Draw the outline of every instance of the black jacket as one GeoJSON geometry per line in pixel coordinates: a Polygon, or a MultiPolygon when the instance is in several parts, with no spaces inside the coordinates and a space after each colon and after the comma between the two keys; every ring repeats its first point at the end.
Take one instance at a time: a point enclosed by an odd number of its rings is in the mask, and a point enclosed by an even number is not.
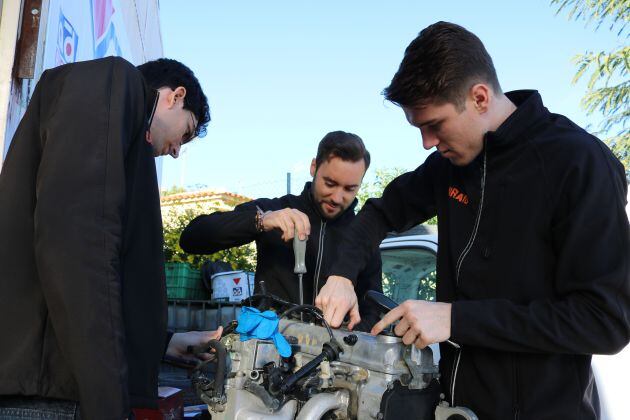
{"type": "Polygon", "coordinates": [[[106,58],[57,67],[43,74],[10,146],[0,177],[0,324],[2,344],[0,348],[0,395],[31,395],[80,401],[82,417],[88,419],[120,419],[128,416],[130,406],[153,407],[157,401],[157,376],[166,338],[166,310],[160,206],[154,158],[145,135],[157,95],[155,91],[147,87],[141,74],[134,66],[120,58],[106,58]]]}
{"type": "MultiPolygon", "coordinates": [[[[264,280],[268,292],[291,302],[299,303],[299,288],[297,275],[293,273],[294,261],[292,241],[286,242],[281,239],[281,232],[277,230],[260,233],[255,229],[255,217],[258,207],[263,211],[272,211],[290,208],[300,210],[308,216],[311,224],[311,233],[307,241],[306,258],[307,273],[303,277],[304,303],[313,303],[318,291],[325,283],[330,265],[337,254],[337,247],[351,221],[355,218],[354,208],[357,200],[344,213],[332,220],[327,220],[321,216],[311,196],[311,183],[307,182],[301,195],[286,195],[280,198],[268,199],[262,198],[239,205],[231,212],[216,212],[210,215],[203,215],[194,219],[183,232],[180,239],[180,245],[186,252],[200,254],[210,254],[228,248],[245,244],[255,240],[257,246],[256,291],[259,292],[259,282],[264,280]]],[[[378,310],[361,298],[367,290],[376,290],[382,293],[380,251],[371,252],[369,264],[357,275],[360,280],[357,292],[362,320],[359,329],[364,330],[371,327],[378,319],[378,310]]]]}
{"type": "Polygon", "coordinates": [[[416,170],[398,177],[385,190],[382,199],[369,201],[355,220],[340,251],[345,257],[330,272],[356,280],[356,273],[369,259],[368,255],[389,229],[400,231],[437,214],[439,234],[437,301],[452,302],[451,339],[461,344],[461,351],[442,343],[440,368],[445,392],[456,404],[471,407],[481,419],[593,419],[598,417],[599,403],[591,366],[591,354],[610,354],[620,351],[630,340],[630,236],[625,206],[627,186],[623,167],[604,144],[561,115],[550,114],[535,91],[516,91],[507,95],[519,108],[496,130],[486,135],[484,152],[467,167],[457,167],[435,152],[416,170]]]}

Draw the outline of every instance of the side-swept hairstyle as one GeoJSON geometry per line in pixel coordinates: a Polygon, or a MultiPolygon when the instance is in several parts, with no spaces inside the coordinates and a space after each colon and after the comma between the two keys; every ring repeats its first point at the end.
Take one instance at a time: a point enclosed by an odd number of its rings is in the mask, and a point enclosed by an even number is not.
{"type": "Polygon", "coordinates": [[[501,89],[491,57],[478,37],[459,25],[442,21],[431,25],[422,30],[407,48],[403,59],[389,86],[382,91],[386,99],[402,107],[413,107],[430,103],[453,103],[458,110],[463,110],[468,89],[477,83],[488,83],[496,93],[500,93],[501,89]]]}

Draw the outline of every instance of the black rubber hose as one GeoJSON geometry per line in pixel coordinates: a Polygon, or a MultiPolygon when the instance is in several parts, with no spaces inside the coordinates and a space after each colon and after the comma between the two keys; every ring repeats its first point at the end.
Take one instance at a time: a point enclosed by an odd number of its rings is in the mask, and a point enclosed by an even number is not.
{"type": "Polygon", "coordinates": [[[287,301],[270,294],[256,294],[242,300],[242,304],[249,306],[254,306],[253,303],[254,301],[263,300],[263,301],[268,300],[283,306],[293,306],[297,305],[287,301]]]}
{"type": "Polygon", "coordinates": [[[280,389],[283,394],[288,393],[298,381],[309,374],[321,364],[321,362],[325,360],[327,356],[324,352],[322,352],[296,372],[290,376],[286,378],[284,382],[281,384],[280,389]]]}
{"type": "Polygon", "coordinates": [[[298,381],[308,375],[318,367],[323,360],[334,361],[338,359],[339,355],[343,350],[341,346],[333,340],[330,341],[332,342],[324,343],[321,353],[293,374],[285,378],[280,387],[281,392],[285,394],[289,392],[298,381]]]}
{"type": "MultiPolygon", "coordinates": [[[[215,350],[215,356],[214,360],[216,363],[216,369],[213,387],[213,397],[219,399],[220,399],[223,394],[223,390],[226,371],[226,363],[227,351],[224,345],[218,340],[213,339],[207,342],[205,345],[195,348],[195,353],[208,353],[211,349],[215,350]]],[[[201,362],[196,369],[200,375],[204,375],[200,371],[210,360],[205,362],[201,362]]]]}
{"type": "Polygon", "coordinates": [[[323,316],[320,309],[315,306],[307,304],[297,305],[290,308],[283,312],[279,317],[279,320],[289,316],[291,314],[298,311],[306,311],[314,315],[317,319],[321,321],[324,326],[327,330],[331,339],[335,339],[334,338],[331,327],[326,321],[323,316]]]}

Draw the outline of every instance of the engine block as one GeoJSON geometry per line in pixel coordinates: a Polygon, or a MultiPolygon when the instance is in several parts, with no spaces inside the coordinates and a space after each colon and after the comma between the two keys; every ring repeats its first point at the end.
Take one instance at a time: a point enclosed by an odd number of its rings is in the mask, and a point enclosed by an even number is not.
{"type": "MultiPolygon", "coordinates": [[[[220,339],[227,352],[225,391],[224,401],[208,404],[213,419],[298,419],[302,420],[327,418],[346,419],[390,419],[411,413],[418,419],[446,419],[460,408],[441,407],[441,414],[434,410],[439,401],[438,368],[433,359],[434,351],[440,351],[437,345],[421,350],[403,344],[400,338],[389,335],[372,336],[366,333],[343,330],[332,330],[332,340],[327,328],[296,320],[281,319],[278,329],[292,346],[293,356],[288,359],[281,358],[272,341],[254,339],[242,342],[238,334],[229,334],[220,339]],[[322,357],[323,351],[332,342],[336,351],[335,356],[322,357]],[[292,382],[289,377],[293,375],[300,378],[292,382]],[[302,376],[296,372],[307,372],[302,376]]],[[[464,411],[462,418],[475,420],[464,411]]]]}

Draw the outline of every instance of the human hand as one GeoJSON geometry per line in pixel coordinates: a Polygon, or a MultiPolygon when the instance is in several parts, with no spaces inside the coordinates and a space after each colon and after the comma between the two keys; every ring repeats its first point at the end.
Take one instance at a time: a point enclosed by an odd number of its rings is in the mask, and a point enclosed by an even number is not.
{"type": "Polygon", "coordinates": [[[278,229],[282,231],[282,240],[287,241],[293,239],[296,229],[300,240],[305,240],[310,233],[310,222],[308,216],[299,210],[290,208],[286,208],[281,210],[273,211],[264,214],[262,220],[262,226],[265,231],[269,231],[274,229],[278,229]]]}
{"type": "Polygon", "coordinates": [[[174,333],[168,345],[166,355],[176,358],[185,360],[196,361],[200,358],[203,360],[207,360],[212,356],[208,353],[204,353],[197,357],[188,352],[188,348],[191,346],[198,346],[206,343],[211,340],[220,338],[223,330],[221,326],[215,331],[191,331],[184,333],[174,333]]]}
{"type": "Polygon", "coordinates": [[[450,338],[451,330],[451,303],[432,302],[421,300],[407,300],[387,313],[371,330],[371,335],[376,335],[389,325],[400,319],[400,321],[394,329],[395,334],[402,337],[403,344],[409,345],[413,343],[420,349],[424,348],[430,344],[443,342],[450,338]]]}
{"type": "Polygon", "coordinates": [[[349,279],[339,276],[329,276],[325,284],[321,289],[315,300],[315,305],[323,311],[325,320],[333,327],[336,328],[340,326],[346,314],[349,313],[350,321],[348,328],[350,330],[361,321],[358,306],[357,297],[352,283],[349,279]]]}

